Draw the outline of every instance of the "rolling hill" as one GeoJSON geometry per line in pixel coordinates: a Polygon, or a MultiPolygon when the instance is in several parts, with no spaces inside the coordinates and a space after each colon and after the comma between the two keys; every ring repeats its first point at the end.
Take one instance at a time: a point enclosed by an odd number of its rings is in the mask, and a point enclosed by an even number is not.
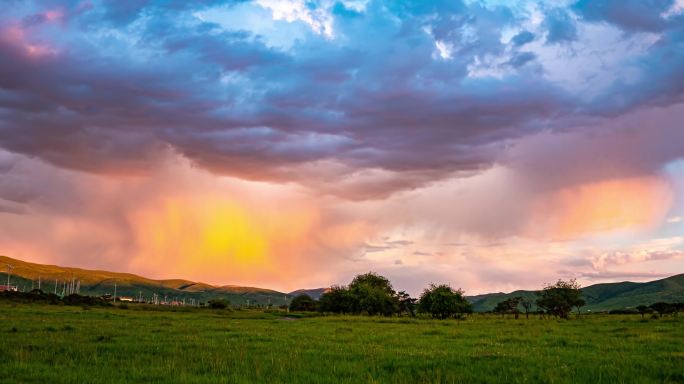
{"type": "Polygon", "coordinates": [[[288,294],[272,290],[253,287],[246,287],[229,285],[219,286],[179,279],[155,280],[132,274],[47,265],[26,262],[0,255],[0,284],[6,284],[6,263],[14,266],[12,273],[12,285],[17,285],[20,290],[29,290],[38,287],[39,278],[41,290],[48,292],[62,293],[65,281],[80,281],[80,294],[97,296],[114,293],[115,283],[117,296],[140,297],[149,298],[156,293],[162,300],[165,296],[170,300],[194,299],[200,301],[205,301],[215,298],[224,298],[235,304],[265,304],[282,305],[286,303],[287,297],[292,298],[288,294]]]}
{"type": "MultiPolygon", "coordinates": [[[[175,299],[194,299],[200,301],[205,301],[215,298],[225,298],[236,304],[264,304],[283,305],[289,299],[300,294],[307,294],[317,300],[328,288],[302,289],[286,293],[260,288],[229,285],[219,286],[179,279],[155,280],[133,274],[46,265],[26,262],[0,255],[0,284],[6,284],[5,264],[10,264],[14,266],[12,273],[12,285],[18,285],[22,291],[38,287],[38,279],[44,291],[62,293],[65,281],[80,281],[80,293],[84,295],[95,295],[113,294],[115,282],[118,296],[141,297],[148,298],[155,294],[162,298],[175,299]]],[[[659,301],[674,302],[684,302],[684,273],[670,277],[645,283],[623,282],[596,284],[582,288],[582,293],[588,305],[583,310],[599,311],[614,309],[632,308],[642,304],[648,305],[659,301]]],[[[467,297],[476,312],[491,311],[499,301],[518,296],[536,300],[536,291],[519,290],[508,293],[492,293],[467,297]]]]}
{"type": "MultiPolygon", "coordinates": [[[[639,305],[648,305],[659,301],[672,302],[684,302],[684,273],[659,280],[644,283],[622,282],[597,284],[585,287],[580,290],[587,304],[582,310],[599,311],[615,309],[634,308],[639,305]]],[[[536,299],[536,291],[527,291],[522,290],[509,293],[496,293],[468,297],[472,304],[475,311],[481,312],[493,310],[497,303],[511,297],[519,296],[525,298],[536,299]]]]}

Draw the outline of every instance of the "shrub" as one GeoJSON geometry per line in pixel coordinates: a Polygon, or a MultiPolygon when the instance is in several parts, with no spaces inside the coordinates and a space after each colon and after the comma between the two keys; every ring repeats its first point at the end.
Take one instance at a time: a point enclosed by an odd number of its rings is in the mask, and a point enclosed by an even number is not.
{"type": "Polygon", "coordinates": [[[226,299],[212,299],[208,301],[209,307],[213,309],[226,309],[230,304],[230,302],[226,299]]]}

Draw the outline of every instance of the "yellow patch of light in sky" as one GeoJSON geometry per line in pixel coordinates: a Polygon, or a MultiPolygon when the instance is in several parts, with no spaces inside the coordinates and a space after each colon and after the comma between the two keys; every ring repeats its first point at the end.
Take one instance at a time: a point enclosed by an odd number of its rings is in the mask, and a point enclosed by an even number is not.
{"type": "Polygon", "coordinates": [[[265,266],[268,262],[269,246],[268,236],[259,227],[247,210],[232,202],[211,199],[203,201],[176,199],[167,199],[159,206],[153,207],[140,213],[132,220],[137,236],[140,260],[149,265],[163,265],[170,262],[175,264],[174,270],[203,270],[209,268],[216,270],[244,271],[265,266]]]}

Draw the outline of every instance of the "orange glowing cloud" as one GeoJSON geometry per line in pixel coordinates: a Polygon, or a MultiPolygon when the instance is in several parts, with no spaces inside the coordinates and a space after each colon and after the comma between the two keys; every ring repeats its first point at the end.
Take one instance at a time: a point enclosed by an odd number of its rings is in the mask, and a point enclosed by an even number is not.
{"type": "Polygon", "coordinates": [[[652,228],[664,219],[674,199],[674,194],[669,183],[657,177],[645,177],[604,181],[575,186],[563,189],[535,204],[534,214],[528,230],[535,235],[549,236],[555,239],[568,239],[598,233],[620,230],[635,230],[652,228]]]}
{"type": "Polygon", "coordinates": [[[212,282],[230,281],[236,283],[249,281],[282,282],[284,277],[298,265],[305,262],[314,229],[318,226],[319,217],[315,209],[294,202],[276,211],[252,206],[248,203],[219,196],[186,195],[170,197],[128,214],[129,224],[134,234],[136,255],[131,262],[132,269],[152,272],[156,269],[162,269],[165,275],[191,276],[212,282]]]}

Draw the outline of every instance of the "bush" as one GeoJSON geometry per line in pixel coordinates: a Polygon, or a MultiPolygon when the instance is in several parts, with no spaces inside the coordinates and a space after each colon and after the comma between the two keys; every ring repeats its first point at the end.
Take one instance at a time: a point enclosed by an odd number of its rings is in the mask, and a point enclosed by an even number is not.
{"type": "Polygon", "coordinates": [[[226,299],[213,299],[208,301],[209,307],[213,309],[226,309],[230,304],[230,302],[226,299]]]}
{"type": "Polygon", "coordinates": [[[614,309],[607,312],[610,314],[639,314],[640,312],[638,310],[634,309],[614,309]]]}
{"type": "Polygon", "coordinates": [[[98,297],[90,296],[83,296],[76,294],[72,294],[64,297],[62,300],[66,305],[81,306],[87,307],[92,306],[110,306],[110,304],[103,299],[98,297]]]}
{"type": "Polygon", "coordinates": [[[41,302],[51,304],[59,304],[61,301],[60,297],[51,293],[46,293],[41,290],[35,289],[30,292],[6,291],[0,292],[0,298],[15,302],[26,303],[41,302]]]}

